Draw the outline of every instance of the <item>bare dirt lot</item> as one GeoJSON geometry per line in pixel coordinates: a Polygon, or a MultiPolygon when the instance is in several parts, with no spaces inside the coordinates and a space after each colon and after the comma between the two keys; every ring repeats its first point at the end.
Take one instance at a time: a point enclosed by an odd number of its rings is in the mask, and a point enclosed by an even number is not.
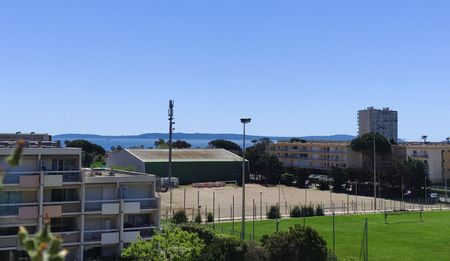
{"type": "MultiPolygon", "coordinates": [[[[259,217],[260,215],[265,216],[267,209],[272,205],[280,204],[280,208],[282,215],[288,215],[290,209],[296,205],[305,205],[305,198],[308,206],[310,204],[315,206],[319,204],[323,206],[326,212],[330,212],[334,208],[336,212],[362,212],[371,210],[373,207],[373,197],[367,197],[342,194],[330,193],[330,191],[321,191],[317,189],[308,189],[305,195],[305,189],[283,186],[269,187],[253,184],[246,184],[246,217],[251,218],[253,214],[253,199],[255,202],[255,215],[259,217]]],[[[184,186],[172,190],[172,211],[185,208],[189,218],[193,213],[197,213],[199,205],[203,217],[206,212],[213,212],[213,202],[214,200],[214,214],[215,218],[230,218],[233,214],[233,196],[234,198],[234,217],[237,218],[241,217],[242,196],[242,187],[230,185],[225,187],[215,188],[195,188],[191,186],[184,186]]],[[[170,192],[159,194],[161,198],[161,214],[163,218],[167,215],[170,215],[169,207],[170,203],[170,192]]],[[[396,202],[391,200],[377,200],[378,208],[400,208],[400,202],[396,202]]]]}

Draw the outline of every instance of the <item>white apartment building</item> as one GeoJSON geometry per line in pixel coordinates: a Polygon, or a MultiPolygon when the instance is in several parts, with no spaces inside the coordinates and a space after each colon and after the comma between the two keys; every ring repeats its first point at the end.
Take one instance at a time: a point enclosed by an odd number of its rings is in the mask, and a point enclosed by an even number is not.
{"type": "Polygon", "coordinates": [[[390,108],[376,109],[373,107],[368,107],[367,109],[358,111],[358,125],[359,129],[358,134],[360,136],[367,133],[372,133],[372,132],[381,134],[389,140],[394,140],[392,141],[398,142],[398,112],[388,109],[390,108]]]}
{"type": "Polygon", "coordinates": [[[112,256],[120,254],[121,250],[139,235],[145,239],[150,238],[154,229],[158,229],[160,221],[159,215],[160,201],[155,192],[156,179],[154,175],[133,172],[81,169],[81,149],[75,148],[61,148],[58,143],[51,142],[29,141],[24,149],[20,166],[13,168],[8,168],[3,159],[14,152],[15,141],[0,141],[0,164],[6,171],[3,182],[3,188],[0,192],[0,260],[19,260],[27,255],[18,249],[17,232],[19,226],[25,226],[32,235],[43,226],[44,217],[49,217],[52,232],[62,237],[64,247],[70,251],[66,260],[86,260],[90,257],[112,256]]]}

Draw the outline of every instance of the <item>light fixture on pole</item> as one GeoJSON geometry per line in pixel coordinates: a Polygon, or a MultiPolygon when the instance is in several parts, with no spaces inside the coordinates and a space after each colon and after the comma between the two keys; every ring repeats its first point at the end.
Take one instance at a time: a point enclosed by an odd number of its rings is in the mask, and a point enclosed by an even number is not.
{"type": "Polygon", "coordinates": [[[169,149],[168,154],[169,159],[168,160],[168,182],[170,199],[169,200],[169,211],[171,214],[172,200],[172,180],[171,182],[172,176],[172,144],[173,126],[174,122],[173,113],[174,101],[170,99],[169,104],[168,116],[169,124],[169,138],[168,145],[169,149]]]}
{"type": "Polygon", "coordinates": [[[241,227],[242,229],[241,234],[241,238],[245,240],[245,138],[246,132],[245,125],[249,123],[250,123],[251,119],[249,118],[241,118],[241,122],[243,125],[243,143],[242,162],[242,222],[241,227]]]}

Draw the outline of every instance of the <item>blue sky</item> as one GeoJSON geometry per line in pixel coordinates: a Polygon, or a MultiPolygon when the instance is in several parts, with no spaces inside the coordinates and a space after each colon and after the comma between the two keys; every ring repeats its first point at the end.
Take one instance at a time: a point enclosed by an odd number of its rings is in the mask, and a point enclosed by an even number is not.
{"type": "Polygon", "coordinates": [[[379,0],[375,1],[208,1],[5,1],[0,3],[0,108],[2,112],[0,132],[35,131],[53,133],[135,134],[167,131],[167,104],[169,99],[175,99],[176,132],[241,133],[239,118],[245,115],[253,118],[247,130],[252,134],[297,136],[345,133],[354,135],[357,131],[357,110],[370,106],[389,107],[399,111],[399,138],[418,140],[422,134],[427,134],[430,140],[444,140],[450,133],[450,1],[379,0]]]}

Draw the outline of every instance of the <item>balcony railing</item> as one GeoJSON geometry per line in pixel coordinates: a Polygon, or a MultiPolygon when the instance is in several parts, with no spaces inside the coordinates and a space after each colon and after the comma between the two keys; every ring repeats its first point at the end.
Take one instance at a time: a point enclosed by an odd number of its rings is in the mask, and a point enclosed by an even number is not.
{"type": "Polygon", "coordinates": [[[102,234],[107,233],[115,233],[120,231],[117,229],[109,229],[107,230],[96,230],[86,231],[84,234],[84,241],[87,242],[100,242],[102,238],[102,234]]]}
{"type": "Polygon", "coordinates": [[[85,211],[88,212],[98,212],[102,211],[102,205],[106,203],[117,203],[120,201],[117,199],[113,200],[89,200],[85,201],[85,211]]]}
{"type": "Polygon", "coordinates": [[[19,213],[19,209],[20,207],[31,206],[36,206],[39,204],[37,203],[10,203],[8,204],[0,204],[0,216],[17,216],[19,213]]]}
{"type": "Polygon", "coordinates": [[[17,235],[10,235],[6,236],[0,236],[0,249],[3,248],[13,248],[18,246],[18,240],[17,235]]]}
{"type": "Polygon", "coordinates": [[[150,209],[157,209],[158,207],[158,198],[139,198],[137,199],[127,199],[123,200],[127,203],[132,202],[140,202],[140,205],[141,209],[149,210],[150,209]]]}
{"type": "Polygon", "coordinates": [[[72,232],[62,232],[54,233],[52,234],[61,236],[62,240],[63,240],[63,244],[75,243],[79,243],[80,241],[80,232],[76,231],[72,232]]]}
{"type": "Polygon", "coordinates": [[[81,175],[80,171],[76,171],[46,171],[45,174],[48,175],[62,175],[63,182],[81,182],[81,175]]]}
{"type": "Polygon", "coordinates": [[[20,177],[23,176],[39,176],[39,172],[25,171],[23,172],[7,172],[4,175],[3,183],[7,185],[8,184],[19,184],[20,182],[20,177]]]}
{"type": "Polygon", "coordinates": [[[72,213],[77,213],[81,212],[81,202],[79,201],[61,201],[59,202],[44,202],[44,206],[55,205],[61,205],[63,214],[72,213]]]}

